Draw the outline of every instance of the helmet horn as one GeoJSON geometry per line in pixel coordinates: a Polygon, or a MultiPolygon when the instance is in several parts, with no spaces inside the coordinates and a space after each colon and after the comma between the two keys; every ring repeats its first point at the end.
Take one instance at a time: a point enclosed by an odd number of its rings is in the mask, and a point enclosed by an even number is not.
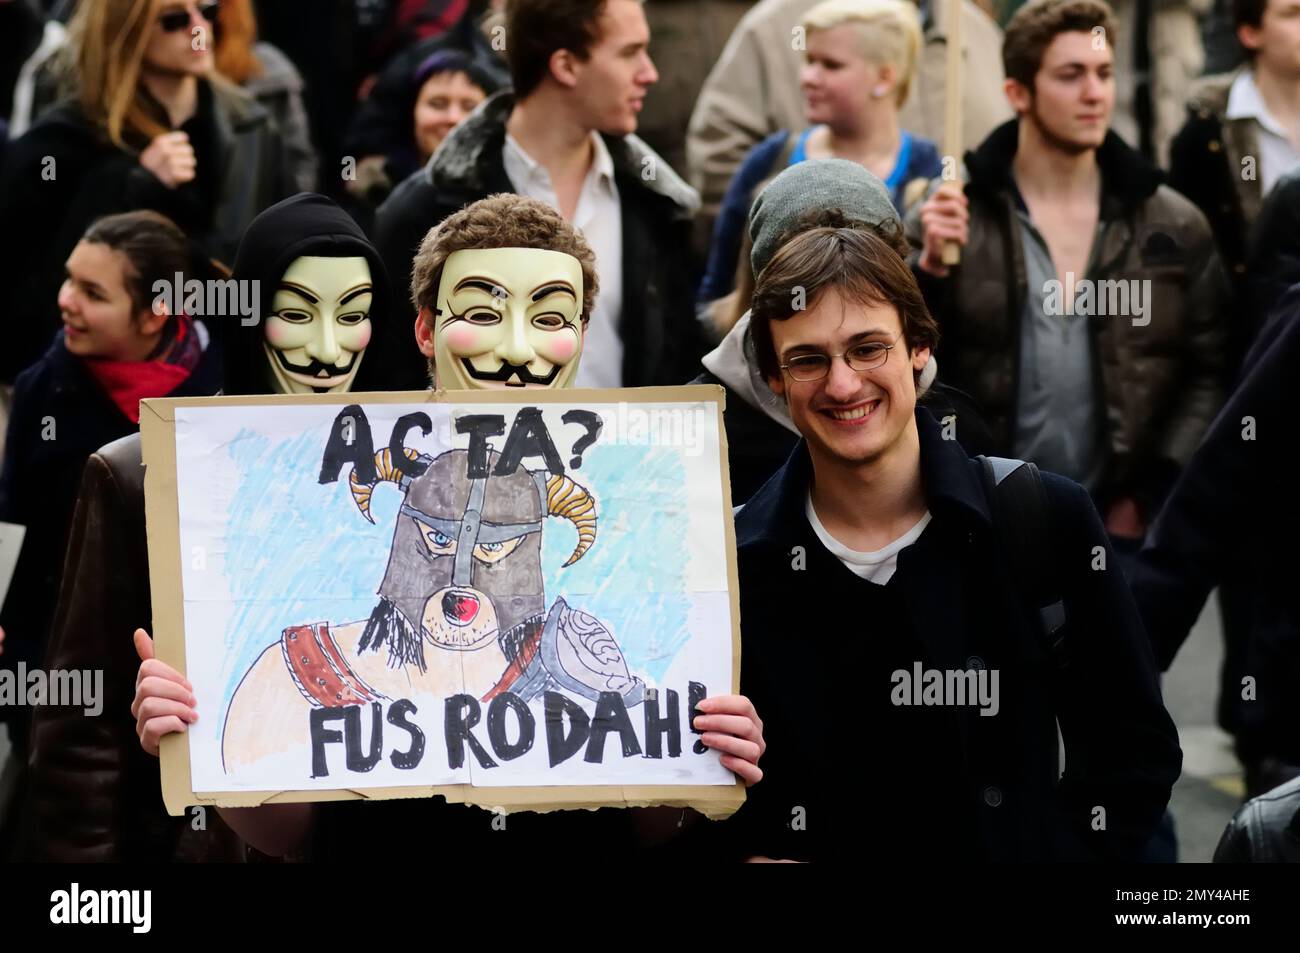
{"type": "Polygon", "coordinates": [[[578,531],[578,542],[572,554],[562,566],[567,567],[582,557],[595,541],[597,520],[595,502],[587,490],[563,474],[553,474],[545,481],[547,514],[569,519],[578,531]]]}
{"type": "MultiPolygon", "coordinates": [[[[349,480],[351,492],[355,502],[362,515],[372,524],[376,522],[370,512],[370,502],[374,487],[383,482],[391,482],[400,485],[405,474],[394,465],[391,450],[385,447],[376,453],[374,458],[378,479],[374,484],[365,484],[358,480],[355,468],[351,472],[349,480]]],[[[420,455],[415,449],[404,448],[404,453],[409,460],[416,461],[420,455]]]]}

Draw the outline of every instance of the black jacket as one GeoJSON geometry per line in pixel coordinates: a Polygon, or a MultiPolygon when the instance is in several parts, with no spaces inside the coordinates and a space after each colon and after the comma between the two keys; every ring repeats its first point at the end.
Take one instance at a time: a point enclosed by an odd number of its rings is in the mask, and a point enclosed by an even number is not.
{"type": "Polygon", "coordinates": [[[922,481],[932,520],[918,541],[899,554],[897,572],[886,587],[902,600],[901,620],[877,627],[854,593],[868,604],[875,596],[818,542],[803,512],[812,466],[805,446],[736,515],[742,634],[742,692],[752,699],[765,725],[764,777],[729,824],[738,852],[799,859],[865,859],[895,856],[1012,860],[1134,858],[1160,818],[1182,763],[1175,728],[1163,706],[1151,649],[1092,502],[1081,486],[1044,473],[1054,527],[1067,620],[1065,670],[1057,672],[993,538],[994,529],[975,461],[944,435],[930,412],[918,408],[922,481]],[[948,710],[947,751],[909,752],[922,778],[880,756],[894,740],[880,735],[882,720],[898,721],[881,660],[895,658],[904,639],[914,640],[927,669],[999,671],[999,711],[983,717],[976,707],[948,710]],[[1057,785],[1055,715],[1064,735],[1066,771],[1057,785]],[[942,822],[954,831],[951,840],[934,844],[934,827],[942,822]],[[949,812],[936,816],[918,805],[945,804],[949,812]],[[1102,553],[1107,569],[1093,570],[1102,553]]]}
{"type": "Polygon", "coordinates": [[[1238,809],[1223,834],[1213,857],[1215,863],[1267,862],[1272,863],[1300,863],[1300,777],[1253,799],[1238,809]]]}
{"type": "Polygon", "coordinates": [[[1224,664],[1219,720],[1237,739],[1239,755],[1248,762],[1269,756],[1300,764],[1300,590],[1296,585],[1296,531],[1300,524],[1300,504],[1293,487],[1296,429],[1290,417],[1296,375],[1300,372],[1300,291],[1297,287],[1280,304],[1275,334],[1259,340],[1245,362],[1246,376],[1214,422],[1174,488],[1133,568],[1132,588],[1162,668],[1169,666],[1197,619],[1211,590],[1225,582],[1250,594],[1250,639],[1231,643],[1224,664]],[[1253,688],[1253,698],[1242,700],[1246,688],[1253,688]]]}
{"type": "Polygon", "coordinates": [[[123,151],[102,138],[74,105],[66,104],[47,113],[7,151],[0,189],[0,282],[7,290],[6,312],[3,318],[7,342],[0,354],[0,381],[11,381],[38,357],[59,323],[56,301],[66,259],[88,226],[101,216],[138,209],[152,209],[168,216],[211,255],[229,263],[244,230],[259,211],[293,190],[282,141],[267,111],[241,90],[224,81],[200,82],[200,110],[184,127],[194,144],[199,168],[195,181],[170,190],[139,164],[138,155],[123,151]]]}
{"type": "Polygon", "coordinates": [[[1245,283],[1252,344],[1256,335],[1264,333],[1278,316],[1289,316],[1291,312],[1278,308],[1278,304],[1289,289],[1300,281],[1300,170],[1289,173],[1278,180],[1265,199],[1251,235],[1247,273],[1245,283]]]}
{"type": "Polygon", "coordinates": [[[1189,97],[1186,122],[1171,142],[1169,184],[1196,204],[1209,221],[1226,269],[1236,282],[1245,274],[1247,231],[1259,208],[1261,188],[1257,168],[1252,175],[1249,170],[1257,165],[1259,152],[1254,120],[1225,120],[1230,88],[1238,73],[1203,78],[1189,97]],[[1249,167],[1242,164],[1248,157],[1253,161],[1249,167]]]}
{"type": "MultiPolygon", "coordinates": [[[[59,590],[69,526],[85,460],[102,445],[138,430],[88,372],[83,361],[66,351],[60,331],[45,356],[18,378],[7,431],[3,469],[0,473],[0,520],[28,527],[13,581],[0,616],[7,638],[0,664],[12,665],[23,659],[31,666],[39,665],[59,590]]],[[[216,348],[209,346],[194,371],[170,396],[200,396],[214,394],[218,388],[216,348]]]]}
{"type": "MultiPolygon", "coordinates": [[[[303,192],[284,199],[259,214],[243,234],[234,263],[233,279],[260,287],[259,304],[263,315],[269,312],[279,281],[290,264],[299,257],[363,257],[369,262],[373,292],[369,316],[373,333],[351,389],[355,391],[394,390],[387,362],[391,349],[418,354],[409,325],[395,325],[393,295],[385,264],[360,227],[337,203],[323,195],[303,192]]],[[[272,393],[264,348],[264,326],[261,321],[245,323],[242,316],[228,316],[221,324],[225,357],[223,393],[237,395],[272,393]]]]}
{"type": "MultiPolygon", "coordinates": [[[[636,136],[603,137],[613,161],[622,214],[623,306],[618,330],[624,346],[623,385],[632,386],[685,383],[695,376],[705,345],[703,328],[695,318],[693,292],[695,282],[690,261],[691,216],[699,202],[695,192],[636,136]]],[[[502,155],[506,122],[514,105],[511,92],[496,93],[450,134],[426,167],[402,182],[378,210],[374,237],[396,286],[409,297],[412,258],[428,230],[452,213],[491,194],[516,192],[505,171],[502,155]]],[[[411,388],[427,387],[427,365],[407,355],[395,358],[394,367],[403,367],[411,388]]]]}

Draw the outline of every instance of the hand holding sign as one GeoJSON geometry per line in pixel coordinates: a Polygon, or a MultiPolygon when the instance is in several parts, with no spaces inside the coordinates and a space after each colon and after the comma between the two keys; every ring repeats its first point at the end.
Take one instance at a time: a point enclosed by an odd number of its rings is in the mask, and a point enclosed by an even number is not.
{"type": "Polygon", "coordinates": [[[137,731],[142,747],[147,753],[158,757],[160,739],[166,734],[185,731],[189,724],[198,720],[192,686],[179,672],[154,657],[152,640],[144,629],[137,629],[134,634],[134,644],[141,661],[136,683],[136,693],[131,708],[132,716],[137,719],[137,731]]]}
{"type": "Polygon", "coordinates": [[[751,701],[743,695],[721,695],[703,699],[696,708],[703,713],[693,718],[693,727],[704,732],[700,740],[705,746],[719,751],[721,764],[736,773],[748,787],[758,783],[764,774],[757,764],[767,748],[763,736],[763,725],[751,701]]]}

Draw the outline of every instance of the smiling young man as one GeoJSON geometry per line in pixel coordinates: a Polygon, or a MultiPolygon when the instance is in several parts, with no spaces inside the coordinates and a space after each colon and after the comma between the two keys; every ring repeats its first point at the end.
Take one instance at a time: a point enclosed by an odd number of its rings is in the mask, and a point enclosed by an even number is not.
{"type": "Polygon", "coordinates": [[[985,494],[979,466],[917,400],[918,383],[939,336],[909,267],[884,240],[866,228],[822,226],[789,237],[758,277],[750,320],[757,361],[803,438],[788,462],[738,513],[736,522],[743,643],[742,688],[764,717],[764,779],[728,827],[736,853],[773,859],[1042,860],[1134,857],[1161,815],[1181,761],[1173,724],[1162,706],[1150,647],[1088,495],[1080,486],[1052,474],[1042,474],[1053,552],[1034,555],[1053,564],[1064,613],[1064,659],[1049,652],[985,494]],[[1057,771],[1057,719],[1064,735],[1067,771],[1057,771]]]}
{"type": "MultiPolygon", "coordinates": [[[[595,253],[602,289],[588,322],[577,386],[637,386],[686,382],[704,349],[702,330],[694,317],[692,268],[689,259],[690,224],[699,196],[657,155],[634,134],[644,99],[659,75],[646,51],[650,36],[640,0],[511,0],[506,5],[505,43],[514,88],[495,95],[452,131],[427,166],[405,180],[376,213],[376,242],[397,281],[410,276],[412,258],[428,230],[464,206],[495,193],[515,193],[547,203],[580,231],[595,253]]],[[[424,371],[405,357],[398,363],[418,379],[424,371]]]]}
{"type": "Polygon", "coordinates": [[[964,192],[954,183],[938,188],[909,224],[910,237],[919,251],[918,278],[945,336],[941,357],[948,382],[967,391],[983,406],[1002,451],[1078,481],[1092,492],[1112,536],[1134,550],[1181,467],[1185,464],[1224,399],[1228,351],[1227,284],[1206,219],[1193,204],[1163,183],[1160,172],[1109,130],[1115,99],[1113,64],[1117,38],[1110,8],[1100,0],[1031,0],[1007,24],[1003,53],[1006,95],[1018,115],[965,157],[968,180],[964,192]],[[961,265],[946,267],[941,253],[949,240],[963,244],[961,265]]]}

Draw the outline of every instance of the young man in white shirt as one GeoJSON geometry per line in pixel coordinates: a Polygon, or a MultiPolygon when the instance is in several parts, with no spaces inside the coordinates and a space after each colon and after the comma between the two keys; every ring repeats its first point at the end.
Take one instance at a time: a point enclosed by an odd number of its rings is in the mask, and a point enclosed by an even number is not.
{"type": "Polygon", "coordinates": [[[457,209],[495,192],[513,192],[546,201],[581,231],[596,253],[601,289],[590,324],[578,386],[638,386],[689,381],[704,349],[703,334],[694,317],[692,268],[689,259],[690,219],[698,205],[697,194],[635,134],[638,113],[658,74],[647,53],[649,32],[639,0],[512,0],[507,5],[504,40],[514,88],[491,97],[449,136],[427,166],[402,183],[376,214],[376,241],[396,282],[409,275],[412,256],[427,231],[457,209]]]}
{"type": "Polygon", "coordinates": [[[1221,254],[1234,280],[1240,285],[1246,271],[1247,243],[1264,201],[1281,176],[1300,167],[1300,0],[1233,0],[1233,17],[1237,37],[1248,59],[1238,70],[1201,79],[1188,99],[1188,118],[1171,146],[1170,184],[1193,200],[1210,221],[1221,254]]]}

